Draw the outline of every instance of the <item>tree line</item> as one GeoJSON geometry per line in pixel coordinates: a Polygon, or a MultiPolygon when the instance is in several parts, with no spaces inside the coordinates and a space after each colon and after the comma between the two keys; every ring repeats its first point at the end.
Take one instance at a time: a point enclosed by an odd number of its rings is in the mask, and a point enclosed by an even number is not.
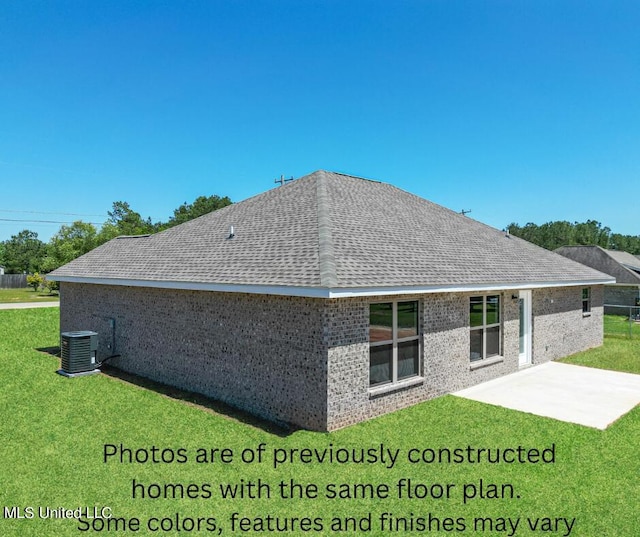
{"type": "Polygon", "coordinates": [[[585,245],[596,245],[606,249],[625,251],[635,255],[640,255],[640,235],[636,236],[613,233],[609,228],[594,220],[589,220],[585,223],[562,221],[554,221],[539,225],[531,223],[521,226],[515,223],[510,224],[507,229],[511,234],[533,243],[549,250],[554,250],[562,246],[585,245]]]}
{"type": "Polygon", "coordinates": [[[26,229],[0,243],[0,265],[4,266],[6,274],[22,274],[47,273],[63,265],[114,238],[123,235],[143,235],[159,232],[226,206],[233,202],[228,198],[215,195],[197,197],[193,203],[184,203],[173,211],[173,215],[165,222],[152,222],[150,218],[144,218],[137,212],[133,210],[127,202],[117,201],[113,203],[106,222],[99,229],[92,224],[80,220],[68,225],[63,225],[47,244],[39,239],[36,232],[26,229]]]}

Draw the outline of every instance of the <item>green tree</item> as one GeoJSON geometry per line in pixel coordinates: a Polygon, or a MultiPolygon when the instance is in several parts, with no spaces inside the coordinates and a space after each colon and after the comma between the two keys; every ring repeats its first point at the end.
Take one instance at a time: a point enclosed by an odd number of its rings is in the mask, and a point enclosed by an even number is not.
{"type": "Polygon", "coordinates": [[[44,257],[46,256],[46,245],[38,239],[38,233],[28,230],[24,230],[15,235],[8,240],[4,242],[4,260],[3,264],[7,273],[33,273],[39,271],[44,257]]]}
{"type": "Polygon", "coordinates": [[[59,282],[57,281],[50,280],[45,278],[43,285],[47,290],[50,296],[56,292],[59,292],[59,282]]]}
{"type": "Polygon", "coordinates": [[[27,285],[33,288],[34,292],[38,290],[40,286],[44,284],[45,279],[37,272],[34,273],[27,276],[27,285]]]}
{"type": "Polygon", "coordinates": [[[524,226],[521,226],[515,223],[511,223],[507,228],[510,233],[525,240],[534,244],[541,245],[542,241],[542,233],[539,226],[533,223],[528,223],[524,226]]]}
{"type": "Polygon", "coordinates": [[[169,220],[165,227],[172,227],[181,224],[198,217],[232,204],[231,198],[226,197],[222,197],[215,195],[210,196],[200,196],[194,200],[192,204],[184,203],[174,210],[174,214],[169,220]]]}
{"type": "Polygon", "coordinates": [[[635,255],[640,255],[640,236],[633,236],[617,234],[612,234],[610,238],[610,246],[612,249],[629,252],[635,255]]]}
{"type": "Polygon", "coordinates": [[[575,234],[575,230],[573,225],[566,221],[558,221],[554,222],[550,222],[537,227],[537,243],[548,249],[553,250],[561,246],[573,243],[575,234]]]}
{"type": "Polygon", "coordinates": [[[601,224],[594,220],[589,220],[584,223],[575,223],[575,244],[582,245],[597,245],[607,249],[608,246],[610,233],[610,229],[607,227],[603,228],[601,224]]]}
{"type": "Polygon", "coordinates": [[[141,235],[154,233],[181,224],[198,217],[231,204],[230,198],[214,195],[210,196],[201,196],[195,199],[193,203],[184,203],[173,211],[173,216],[165,223],[159,222],[153,223],[150,218],[143,219],[141,215],[133,210],[127,202],[117,201],[113,203],[112,210],[108,212],[109,217],[97,234],[96,241],[96,246],[104,243],[118,236],[125,235],[141,235]]]}
{"type": "Polygon", "coordinates": [[[514,235],[548,249],[553,250],[561,246],[582,245],[596,245],[603,248],[624,251],[640,256],[640,236],[613,234],[609,228],[594,220],[588,220],[582,223],[576,222],[572,223],[565,221],[550,222],[540,225],[529,223],[524,226],[513,223],[508,226],[509,232],[514,235]]]}
{"type": "Polygon", "coordinates": [[[98,233],[94,225],[81,221],[77,221],[70,225],[63,225],[60,229],[51,239],[48,246],[48,255],[43,262],[43,271],[50,271],[88,252],[97,246],[98,233]]]}
{"type": "Polygon", "coordinates": [[[141,235],[153,233],[156,229],[150,218],[145,219],[138,213],[132,210],[127,202],[117,201],[113,203],[112,210],[107,212],[109,217],[97,235],[97,244],[101,244],[118,236],[125,235],[141,235]]]}

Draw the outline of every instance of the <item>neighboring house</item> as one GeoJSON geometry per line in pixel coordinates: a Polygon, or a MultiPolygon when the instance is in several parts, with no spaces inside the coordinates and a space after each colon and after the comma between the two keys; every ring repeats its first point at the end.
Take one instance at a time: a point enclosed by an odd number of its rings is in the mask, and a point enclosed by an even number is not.
{"type": "MultiPolygon", "coordinates": [[[[636,306],[640,297],[640,259],[627,252],[605,249],[598,246],[566,246],[554,250],[559,254],[612,276],[616,282],[605,286],[604,301],[605,305],[636,306]]],[[[627,310],[605,306],[606,313],[628,314],[627,310]]]]}
{"type": "Polygon", "coordinates": [[[614,281],[608,276],[385,183],[320,171],[155,235],[116,238],[51,273],[50,277],[61,282],[61,331],[92,330],[99,333],[99,354],[122,356],[110,362],[124,370],[188,390],[200,392],[268,419],[322,431],[336,429],[515,371],[530,364],[538,364],[602,344],[603,284],[614,281]]]}
{"type": "Polygon", "coordinates": [[[5,271],[5,267],[0,265],[0,275],[4,275],[5,271]]]}

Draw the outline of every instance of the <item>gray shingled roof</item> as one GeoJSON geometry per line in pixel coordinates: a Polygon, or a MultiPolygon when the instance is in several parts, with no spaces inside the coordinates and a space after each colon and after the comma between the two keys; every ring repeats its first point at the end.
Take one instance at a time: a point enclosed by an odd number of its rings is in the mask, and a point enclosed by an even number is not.
{"type": "Polygon", "coordinates": [[[626,267],[636,272],[640,272],[640,259],[633,255],[627,252],[623,251],[610,250],[606,250],[609,255],[614,258],[617,262],[626,267]]]}
{"type": "Polygon", "coordinates": [[[253,290],[244,286],[267,288],[280,286],[291,289],[292,294],[314,294],[300,289],[363,291],[383,288],[391,290],[500,286],[519,287],[603,282],[607,276],[515,237],[511,236],[388,184],[325,171],[318,171],[290,183],[162,232],[146,237],[114,239],[53,272],[50,277],[63,281],[87,281],[142,285],[222,289],[226,286],[241,286],[230,290],[253,290]],[[229,229],[233,224],[235,237],[229,238],[229,229]]]}
{"type": "Polygon", "coordinates": [[[640,260],[631,254],[626,252],[606,249],[596,246],[565,246],[554,250],[559,254],[610,275],[620,284],[625,284],[640,285],[640,260]]]}

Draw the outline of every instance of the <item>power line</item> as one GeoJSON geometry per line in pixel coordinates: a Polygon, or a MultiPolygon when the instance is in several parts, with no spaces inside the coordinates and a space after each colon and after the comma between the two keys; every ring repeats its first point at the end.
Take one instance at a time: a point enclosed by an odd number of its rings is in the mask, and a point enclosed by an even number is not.
{"type": "MultiPolygon", "coordinates": [[[[35,223],[58,224],[72,224],[75,222],[65,221],[42,220],[30,219],[16,219],[0,218],[0,221],[5,222],[12,222],[35,223]]],[[[94,225],[103,225],[105,222],[96,223],[98,222],[82,222],[94,225]]]]}
{"type": "Polygon", "coordinates": [[[100,214],[88,214],[72,213],[56,212],[38,211],[22,210],[18,210],[0,209],[0,212],[18,213],[37,214],[63,215],[66,216],[94,216],[105,217],[108,215],[100,214]]]}

